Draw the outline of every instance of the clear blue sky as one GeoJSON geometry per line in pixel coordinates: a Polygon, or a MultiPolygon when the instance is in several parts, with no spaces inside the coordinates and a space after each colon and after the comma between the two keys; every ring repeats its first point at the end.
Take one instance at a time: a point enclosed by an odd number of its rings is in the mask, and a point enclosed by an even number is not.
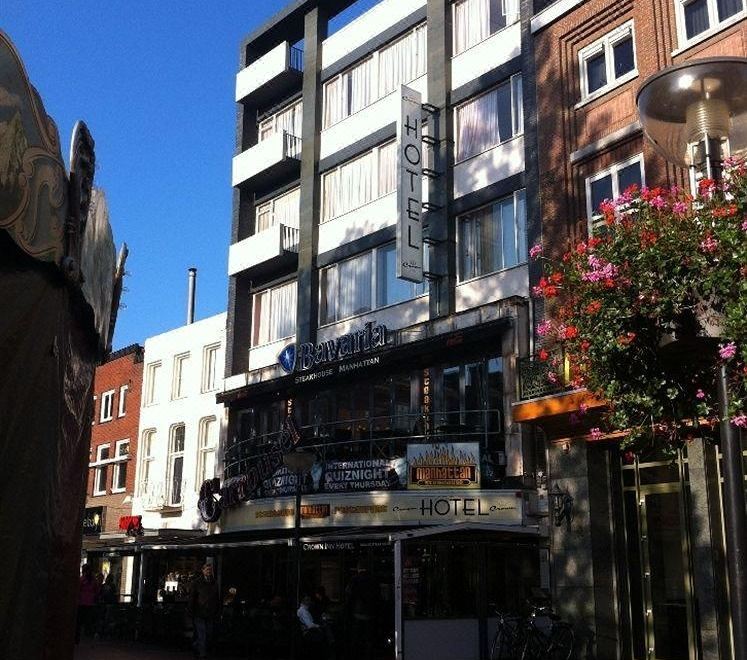
{"type": "MultiPolygon", "coordinates": [[[[147,0],[136,2],[121,0],[0,0],[0,27],[10,36],[60,133],[65,160],[72,128],[77,118],[86,121],[96,142],[97,169],[95,183],[106,191],[117,246],[126,241],[130,249],[124,295],[114,339],[115,349],[182,325],[186,316],[187,267],[198,267],[197,319],[225,311],[227,295],[227,256],[230,237],[231,201],[230,171],[235,139],[234,87],[241,39],[282,7],[288,0],[147,0]]],[[[377,0],[363,0],[345,14],[352,16],[377,0]]]]}

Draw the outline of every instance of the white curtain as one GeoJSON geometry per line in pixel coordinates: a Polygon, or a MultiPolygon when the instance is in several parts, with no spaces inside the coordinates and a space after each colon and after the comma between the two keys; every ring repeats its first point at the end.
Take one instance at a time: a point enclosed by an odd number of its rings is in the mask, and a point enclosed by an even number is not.
{"type": "Polygon", "coordinates": [[[338,271],[337,267],[325,268],[322,274],[322,280],[321,284],[322,292],[322,323],[328,323],[337,320],[337,307],[336,303],[338,294],[338,271]]]}
{"type": "Polygon", "coordinates": [[[519,0],[503,0],[503,12],[505,16],[505,21],[506,25],[510,25],[519,19],[519,0]]]}
{"type": "Polygon", "coordinates": [[[371,290],[372,286],[371,263],[371,251],[359,256],[340,263],[338,267],[339,301],[339,311],[338,318],[342,319],[371,309],[371,290]]]}
{"type": "Polygon", "coordinates": [[[270,320],[269,291],[264,291],[254,295],[253,326],[253,340],[252,345],[256,346],[267,343],[269,339],[270,320]]]}
{"type": "Polygon", "coordinates": [[[477,154],[510,138],[513,130],[512,122],[511,89],[510,83],[506,82],[490,92],[474,99],[459,108],[457,112],[457,161],[463,160],[477,154]]]}
{"type": "Polygon", "coordinates": [[[255,233],[265,230],[272,226],[272,204],[269,202],[260,205],[256,207],[255,226],[255,233]]]}
{"type": "Polygon", "coordinates": [[[490,0],[462,0],[454,4],[454,55],[458,54],[487,38],[490,34],[490,0]]]}
{"type": "Polygon", "coordinates": [[[349,82],[349,104],[347,108],[343,105],[343,117],[350,115],[368,106],[372,100],[372,57],[360,63],[343,75],[343,79],[348,78],[349,82]]]}
{"type": "Polygon", "coordinates": [[[341,178],[339,169],[335,169],[323,175],[322,196],[322,222],[326,221],[335,217],[340,214],[340,182],[341,178]]]}
{"type": "Polygon", "coordinates": [[[284,131],[298,137],[301,137],[302,109],[302,102],[299,101],[278,113],[275,119],[275,132],[279,133],[284,131]]]}
{"type": "Polygon", "coordinates": [[[324,103],[323,126],[326,129],[339,121],[343,118],[343,99],[347,97],[347,76],[339,76],[327,82],[324,87],[324,103]]]}
{"type": "Polygon", "coordinates": [[[397,142],[392,142],[379,148],[378,152],[379,158],[378,187],[378,196],[382,196],[394,191],[396,188],[396,174],[397,142]]]}
{"type": "Polygon", "coordinates": [[[295,334],[296,306],[296,298],[297,286],[295,281],[271,290],[271,308],[272,306],[270,333],[270,341],[274,341],[295,334]]]}
{"type": "Polygon", "coordinates": [[[427,51],[426,46],[426,26],[422,25],[403,38],[379,51],[378,70],[378,96],[382,97],[396,90],[400,84],[409,82],[424,74],[426,70],[427,51]]]}
{"type": "Polygon", "coordinates": [[[299,228],[300,202],[300,188],[297,188],[275,199],[273,203],[273,224],[282,224],[286,226],[299,228]]]}

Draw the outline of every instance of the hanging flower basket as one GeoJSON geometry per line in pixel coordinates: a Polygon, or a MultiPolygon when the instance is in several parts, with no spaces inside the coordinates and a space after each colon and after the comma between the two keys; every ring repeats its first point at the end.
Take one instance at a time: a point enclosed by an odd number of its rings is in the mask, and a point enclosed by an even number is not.
{"type": "Polygon", "coordinates": [[[715,372],[718,360],[728,362],[730,378],[730,421],[747,428],[747,168],[742,160],[726,162],[724,182],[702,180],[696,197],[676,188],[629,188],[619,199],[601,204],[599,225],[592,238],[572,244],[557,263],[544,258],[541,244],[530,249],[531,257],[544,261],[544,274],[532,294],[545,299],[548,316],[537,328],[548,351],[561,349],[568,361],[564,376],[568,386],[585,386],[610,404],[605,420],[607,431],[626,432],[622,445],[634,449],[644,443],[674,448],[689,436],[707,434],[718,423],[715,372]]]}

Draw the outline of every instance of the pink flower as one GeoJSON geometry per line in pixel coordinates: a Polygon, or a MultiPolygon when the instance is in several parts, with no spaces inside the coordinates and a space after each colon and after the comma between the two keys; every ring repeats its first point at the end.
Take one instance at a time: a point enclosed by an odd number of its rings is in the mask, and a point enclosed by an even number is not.
{"type": "Polygon", "coordinates": [[[716,251],[720,243],[710,235],[707,235],[705,239],[700,243],[700,247],[704,252],[711,253],[716,251]]]}
{"type": "Polygon", "coordinates": [[[587,413],[588,409],[588,404],[582,402],[579,406],[579,412],[581,415],[585,415],[587,413]]]}
{"type": "Polygon", "coordinates": [[[731,342],[725,345],[720,345],[719,350],[719,354],[722,360],[729,360],[735,356],[737,351],[735,342],[731,342]]]}
{"type": "Polygon", "coordinates": [[[547,377],[548,381],[554,384],[558,382],[558,375],[554,372],[548,372],[547,377]]]}
{"type": "Polygon", "coordinates": [[[665,200],[661,195],[657,195],[657,196],[651,199],[649,203],[654,207],[658,209],[662,209],[666,207],[667,204],[665,200]]]}
{"type": "Polygon", "coordinates": [[[741,228],[743,231],[747,231],[747,219],[745,219],[742,224],[741,227],[741,228]]]}
{"type": "Polygon", "coordinates": [[[601,439],[603,434],[602,433],[599,427],[595,427],[590,429],[590,433],[592,440],[599,440],[601,439]]]}
{"type": "Polygon", "coordinates": [[[740,414],[736,416],[731,418],[732,424],[741,428],[747,428],[747,417],[744,413],[740,413],[740,414]]]}
{"type": "Polygon", "coordinates": [[[672,209],[675,214],[680,215],[685,215],[688,210],[688,205],[682,201],[678,201],[673,205],[672,209]]]}
{"type": "Polygon", "coordinates": [[[543,249],[541,244],[536,244],[530,249],[529,253],[530,257],[534,259],[541,255],[543,249]]]}
{"type": "Polygon", "coordinates": [[[705,394],[702,389],[698,389],[695,396],[696,396],[696,398],[700,400],[704,399],[706,395],[705,394]]]}
{"type": "Polygon", "coordinates": [[[550,320],[544,320],[537,325],[536,331],[538,336],[543,337],[547,335],[552,329],[550,320]]]}

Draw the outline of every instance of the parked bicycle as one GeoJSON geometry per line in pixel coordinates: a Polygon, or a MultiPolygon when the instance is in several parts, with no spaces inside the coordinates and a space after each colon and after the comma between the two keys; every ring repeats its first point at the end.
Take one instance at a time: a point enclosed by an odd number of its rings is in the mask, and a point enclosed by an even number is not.
{"type": "Polygon", "coordinates": [[[549,606],[531,605],[531,614],[527,617],[512,616],[498,613],[498,626],[490,652],[490,660],[572,660],[575,640],[572,627],[568,623],[561,621],[549,606]]]}

